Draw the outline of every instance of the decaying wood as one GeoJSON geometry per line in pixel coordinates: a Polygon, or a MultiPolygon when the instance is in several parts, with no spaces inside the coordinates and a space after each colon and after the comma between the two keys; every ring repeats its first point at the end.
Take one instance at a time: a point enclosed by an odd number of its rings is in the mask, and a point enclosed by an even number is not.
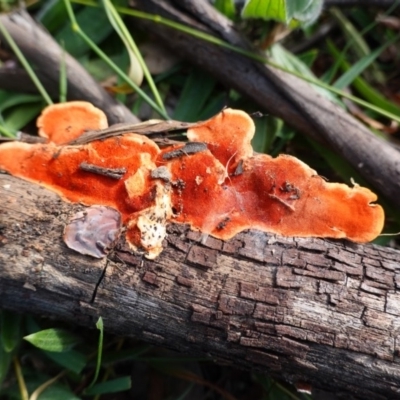
{"type": "Polygon", "coordinates": [[[174,131],[184,131],[197,125],[197,123],[189,123],[178,121],[169,120],[165,121],[161,120],[149,120],[149,121],[138,123],[124,123],[116,124],[101,130],[93,130],[87,131],[80,136],[69,143],[71,145],[81,145],[97,140],[102,140],[127,133],[135,133],[152,137],[160,136],[166,138],[165,134],[174,131]]]}
{"type": "MultiPolygon", "coordinates": [[[[134,23],[145,27],[147,32],[151,32],[158,37],[160,41],[214,77],[220,82],[248,97],[264,111],[281,118],[297,130],[329,146],[348,161],[375,190],[382,194],[394,205],[400,206],[400,173],[399,152],[388,143],[373,135],[367,128],[341,108],[316,91],[313,87],[300,79],[288,74],[249,59],[226,48],[220,47],[161,24],[148,21],[140,21],[136,19],[134,23]]],[[[134,4],[135,8],[168,18],[221,38],[233,45],[242,45],[247,49],[246,41],[235,30],[231,22],[221,15],[205,0],[182,1],[172,0],[135,0],[134,4]]]]}
{"type": "MultiPolygon", "coordinates": [[[[65,62],[67,77],[67,95],[69,100],[84,100],[88,101],[105,112],[110,124],[122,122],[139,122],[138,118],[134,116],[126,106],[118,102],[103,89],[76,59],[63,50],[53,38],[39,25],[33,20],[27,12],[22,9],[10,14],[1,14],[0,20],[25,56],[39,70],[38,75],[43,85],[48,89],[55,99],[59,98],[58,89],[59,91],[60,69],[61,63],[65,62]]],[[[25,91],[33,85],[21,69],[17,68],[0,68],[0,88],[25,91]]]]}
{"type": "Polygon", "coordinates": [[[371,245],[358,245],[347,242],[315,239],[286,238],[255,231],[244,232],[225,242],[210,237],[206,238],[182,225],[171,225],[164,252],[157,260],[151,261],[129,252],[122,238],[108,259],[97,260],[69,250],[62,241],[63,228],[70,215],[82,206],[63,202],[54,194],[40,187],[0,173],[0,307],[22,312],[28,312],[92,327],[99,316],[103,317],[107,331],[140,338],[146,341],[195,355],[207,355],[216,361],[268,372],[292,382],[309,382],[313,387],[336,392],[346,398],[375,399],[400,398],[400,382],[399,336],[400,328],[400,251],[371,245]]]}

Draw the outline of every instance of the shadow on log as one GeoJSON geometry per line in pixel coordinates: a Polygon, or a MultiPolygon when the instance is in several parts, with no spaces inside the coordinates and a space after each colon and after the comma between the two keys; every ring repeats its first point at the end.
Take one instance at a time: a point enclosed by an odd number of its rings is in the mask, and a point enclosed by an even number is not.
{"type": "Polygon", "coordinates": [[[170,225],[164,252],[153,262],[129,252],[122,239],[108,259],[97,260],[74,252],[67,248],[61,239],[64,226],[70,215],[83,206],[63,202],[54,194],[40,187],[0,173],[0,197],[2,201],[0,212],[0,307],[24,313],[31,313],[93,327],[99,316],[103,317],[106,331],[133,337],[193,355],[207,355],[216,361],[266,372],[293,382],[308,382],[314,387],[343,394],[347,398],[379,399],[398,398],[400,393],[399,343],[400,312],[399,273],[399,251],[372,245],[358,245],[343,241],[281,237],[256,231],[246,231],[226,242],[209,237],[205,241],[184,225],[170,225]]]}

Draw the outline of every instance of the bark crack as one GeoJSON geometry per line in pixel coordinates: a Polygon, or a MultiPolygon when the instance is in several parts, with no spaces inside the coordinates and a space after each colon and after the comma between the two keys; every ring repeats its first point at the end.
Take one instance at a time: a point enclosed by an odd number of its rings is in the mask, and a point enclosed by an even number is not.
{"type": "Polygon", "coordinates": [[[107,259],[106,263],[98,280],[93,291],[92,298],[91,296],[90,304],[94,304],[96,299],[96,294],[97,296],[98,289],[104,278],[106,274],[106,271],[110,261],[107,259]]]}

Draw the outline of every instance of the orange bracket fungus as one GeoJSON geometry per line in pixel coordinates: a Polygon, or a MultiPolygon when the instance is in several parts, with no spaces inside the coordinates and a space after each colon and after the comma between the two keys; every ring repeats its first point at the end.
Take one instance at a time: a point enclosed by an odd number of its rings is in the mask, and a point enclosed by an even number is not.
{"type": "MultiPolygon", "coordinates": [[[[0,168],[14,175],[42,185],[60,194],[64,199],[90,206],[99,205],[118,210],[126,230],[126,239],[132,249],[144,252],[147,258],[153,259],[160,254],[168,222],[184,223],[201,232],[226,241],[242,230],[252,228],[289,236],[343,238],[358,242],[366,242],[374,239],[382,230],[384,219],[383,209],[374,203],[378,197],[367,188],[327,182],[304,163],[292,156],[284,155],[274,158],[267,155],[254,153],[251,144],[255,129],[252,119],[243,111],[226,109],[211,119],[191,126],[187,132],[188,142],[160,149],[155,142],[144,136],[132,132],[79,145],[67,145],[85,131],[106,128],[105,116],[91,105],[83,102],[73,102],[65,104],[49,106],[38,120],[40,135],[48,139],[48,143],[32,144],[16,142],[1,144],[0,149],[0,168]]],[[[104,233],[89,237],[96,254],[102,255],[111,242],[104,242],[104,233]]],[[[80,228],[71,235],[87,241],[80,228]]],[[[107,215],[98,221],[105,219],[109,223],[114,218],[107,215]]],[[[118,230],[114,221],[109,229],[118,230]]],[[[108,236],[112,243],[115,232],[108,236]]]]}

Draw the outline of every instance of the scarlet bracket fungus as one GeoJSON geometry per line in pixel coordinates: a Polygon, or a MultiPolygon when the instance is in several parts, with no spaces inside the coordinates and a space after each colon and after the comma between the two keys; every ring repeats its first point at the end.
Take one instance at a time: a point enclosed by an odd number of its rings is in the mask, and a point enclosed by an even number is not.
{"type": "MultiPolygon", "coordinates": [[[[12,174],[43,185],[57,192],[65,199],[90,205],[99,204],[114,208],[121,213],[122,223],[127,227],[126,240],[134,250],[144,250],[147,258],[154,258],[161,252],[168,222],[188,223],[192,228],[221,239],[228,239],[244,229],[253,228],[290,236],[344,238],[357,242],[365,242],[374,239],[382,230],[384,219],[383,209],[374,203],[378,197],[368,189],[357,186],[351,188],[343,184],[325,182],[316,172],[294,157],[282,155],[274,159],[267,155],[253,153],[251,142],[255,129],[252,119],[242,111],[227,109],[211,119],[188,129],[189,143],[170,146],[161,150],[155,143],[146,137],[133,133],[129,133],[76,146],[60,145],[76,138],[76,125],[67,130],[62,123],[59,131],[55,122],[53,132],[47,135],[49,144],[6,143],[0,146],[0,168],[8,171],[12,174]]],[[[87,128],[102,129],[102,121],[87,128]]],[[[51,106],[45,113],[51,115],[51,106]]]]}
{"type": "Polygon", "coordinates": [[[72,101],[74,102],[61,103],[49,106],[44,109],[37,121],[38,132],[39,136],[47,138],[52,142],[60,145],[77,138],[87,130],[103,129],[108,127],[107,119],[104,113],[88,102],[80,101],[72,101]]]}

